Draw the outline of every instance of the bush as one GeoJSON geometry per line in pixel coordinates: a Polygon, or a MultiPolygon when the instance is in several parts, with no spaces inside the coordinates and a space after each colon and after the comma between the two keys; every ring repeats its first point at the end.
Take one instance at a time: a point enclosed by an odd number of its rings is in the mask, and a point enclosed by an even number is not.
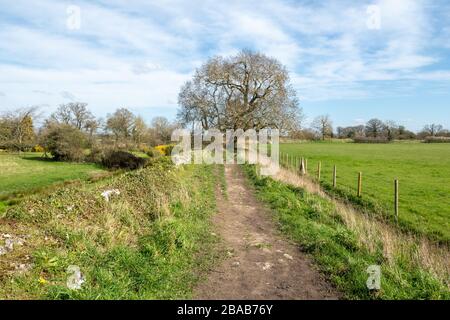
{"type": "Polygon", "coordinates": [[[145,159],[137,157],[129,152],[119,151],[111,151],[106,153],[103,157],[101,162],[103,166],[113,169],[118,169],[120,168],[133,170],[137,169],[142,168],[149,162],[145,159]]]}
{"type": "Polygon", "coordinates": [[[154,148],[150,147],[146,145],[140,145],[139,147],[139,151],[144,153],[151,158],[157,157],[161,155],[161,153],[154,148]]]}
{"type": "Polygon", "coordinates": [[[162,155],[167,156],[171,156],[172,151],[174,147],[174,145],[160,145],[155,147],[155,149],[162,155]]]}
{"type": "Polygon", "coordinates": [[[86,157],[86,161],[88,162],[101,164],[104,157],[107,152],[105,148],[101,147],[102,146],[94,145],[96,146],[92,146],[92,147],[89,154],[86,157]]]}
{"type": "Polygon", "coordinates": [[[450,143],[450,137],[438,137],[428,136],[430,137],[426,137],[424,141],[426,143],[450,143]]]}
{"type": "Polygon", "coordinates": [[[41,153],[45,152],[44,146],[43,148],[41,145],[36,145],[30,150],[33,152],[37,153],[41,153]]]}
{"type": "Polygon", "coordinates": [[[84,160],[84,148],[86,141],[86,137],[81,131],[74,127],[69,125],[61,125],[53,124],[47,128],[43,136],[43,145],[46,150],[51,153],[54,159],[58,161],[70,161],[79,162],[84,160]]]}
{"type": "Polygon", "coordinates": [[[391,141],[384,137],[356,137],[352,140],[356,143],[390,143],[391,141]]]}
{"type": "Polygon", "coordinates": [[[153,148],[147,148],[149,149],[145,151],[145,155],[146,154],[151,158],[155,158],[160,156],[161,155],[160,152],[159,152],[153,148]]]}

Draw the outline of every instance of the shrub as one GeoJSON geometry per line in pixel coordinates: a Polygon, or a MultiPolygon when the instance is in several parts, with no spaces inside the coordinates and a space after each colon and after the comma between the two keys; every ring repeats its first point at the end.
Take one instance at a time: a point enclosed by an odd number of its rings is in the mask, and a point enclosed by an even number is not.
{"type": "Polygon", "coordinates": [[[424,141],[426,143],[450,143],[450,137],[438,137],[428,136],[430,137],[426,137],[424,141]]]}
{"type": "Polygon", "coordinates": [[[391,141],[384,137],[356,137],[352,140],[356,143],[390,143],[391,141]]]}
{"type": "Polygon", "coordinates": [[[46,150],[51,153],[54,159],[58,161],[73,161],[78,162],[84,160],[84,149],[86,138],[84,134],[78,129],[69,125],[59,125],[53,124],[47,128],[43,136],[43,145],[46,150]]]}
{"type": "Polygon", "coordinates": [[[41,145],[35,145],[31,150],[32,152],[41,153],[45,152],[44,146],[43,148],[41,145]]]}
{"type": "Polygon", "coordinates": [[[165,156],[170,156],[174,147],[174,145],[160,145],[155,147],[155,149],[161,154],[165,156]]]}
{"type": "Polygon", "coordinates": [[[107,168],[118,169],[120,168],[133,170],[137,169],[142,168],[149,162],[145,159],[137,157],[129,152],[119,151],[109,151],[103,156],[101,164],[107,168]]]}
{"type": "Polygon", "coordinates": [[[86,157],[86,161],[90,162],[95,163],[101,164],[104,157],[107,152],[108,151],[104,148],[98,145],[94,145],[96,146],[92,146],[92,147],[89,154],[86,157]]]}
{"type": "Polygon", "coordinates": [[[161,155],[160,152],[159,152],[153,148],[147,148],[149,149],[144,152],[151,158],[155,158],[161,155]]]}
{"type": "Polygon", "coordinates": [[[151,158],[157,157],[161,155],[161,153],[154,148],[150,147],[146,145],[140,145],[138,150],[144,153],[151,158]]]}

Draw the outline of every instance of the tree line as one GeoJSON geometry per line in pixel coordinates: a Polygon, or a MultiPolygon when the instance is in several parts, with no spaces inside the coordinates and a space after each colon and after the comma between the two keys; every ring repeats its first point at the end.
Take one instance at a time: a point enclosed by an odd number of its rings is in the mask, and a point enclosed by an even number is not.
{"type": "Polygon", "coordinates": [[[391,120],[385,121],[376,118],[372,119],[361,125],[344,127],[340,126],[334,129],[332,120],[329,115],[322,115],[315,118],[312,122],[310,128],[290,132],[289,137],[294,139],[317,140],[325,140],[333,138],[342,139],[352,139],[361,142],[383,142],[397,140],[422,140],[433,137],[441,137],[446,138],[450,137],[450,131],[446,129],[441,125],[437,124],[426,125],[420,132],[416,133],[407,129],[405,126],[397,124],[396,122],[391,120]]]}
{"type": "Polygon", "coordinates": [[[170,143],[172,131],[179,126],[177,122],[171,122],[163,117],[155,117],[148,126],[142,117],[134,114],[126,108],[119,108],[114,113],[106,115],[106,119],[96,118],[88,108],[88,103],[75,102],[60,105],[54,113],[44,120],[42,125],[36,128],[36,119],[40,118],[39,109],[35,107],[17,109],[0,115],[0,149],[15,151],[46,151],[51,153],[56,160],[84,161],[85,150],[90,150],[90,155],[101,149],[108,148],[117,150],[138,151],[146,151],[150,147],[170,143]]]}
{"type": "Polygon", "coordinates": [[[180,91],[178,101],[180,106],[176,122],[171,122],[162,117],[154,118],[148,127],[143,118],[124,108],[118,109],[104,119],[94,117],[85,103],[76,102],[62,105],[44,121],[42,126],[35,128],[35,118],[38,117],[37,108],[24,108],[0,115],[0,149],[24,151],[40,146],[46,151],[50,151],[56,159],[81,160],[83,149],[89,149],[91,155],[95,155],[97,150],[106,147],[117,149],[136,150],[151,146],[170,143],[172,130],[179,127],[190,128],[200,125],[204,130],[213,129],[225,130],[230,129],[279,129],[283,135],[295,139],[325,140],[331,138],[353,139],[363,142],[381,142],[402,139],[423,139],[430,137],[450,137],[450,132],[438,124],[430,124],[417,134],[394,122],[371,119],[364,125],[334,128],[331,118],[327,115],[316,117],[309,128],[303,128],[305,118],[295,91],[292,87],[287,69],[278,61],[263,54],[244,50],[233,56],[227,57],[213,57],[196,70],[192,79],[184,84],[180,91]]]}

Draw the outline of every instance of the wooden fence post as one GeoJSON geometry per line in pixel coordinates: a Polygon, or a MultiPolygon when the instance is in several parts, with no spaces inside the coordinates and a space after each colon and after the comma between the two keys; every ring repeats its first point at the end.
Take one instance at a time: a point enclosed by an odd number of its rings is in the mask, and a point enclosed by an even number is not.
{"type": "Polygon", "coordinates": [[[358,197],[361,197],[362,195],[362,172],[359,172],[358,179],[358,197]]]}
{"type": "Polygon", "coordinates": [[[305,175],[305,164],[303,156],[301,159],[300,167],[300,171],[301,175],[305,175]]]}
{"type": "Polygon", "coordinates": [[[397,178],[395,181],[395,196],[394,200],[395,212],[395,218],[397,223],[398,223],[399,213],[399,181],[397,178]]]}
{"type": "Polygon", "coordinates": [[[337,184],[337,167],[338,166],[334,165],[333,176],[333,187],[336,188],[337,184]]]}

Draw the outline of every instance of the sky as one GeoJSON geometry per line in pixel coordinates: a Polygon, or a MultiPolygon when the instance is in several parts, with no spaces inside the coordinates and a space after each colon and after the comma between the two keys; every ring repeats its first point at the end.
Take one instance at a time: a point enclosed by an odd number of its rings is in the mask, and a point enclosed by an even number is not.
{"type": "Polygon", "coordinates": [[[59,104],[77,101],[87,102],[95,115],[103,117],[120,107],[126,107],[148,120],[159,115],[174,119],[178,108],[177,99],[181,85],[191,78],[196,68],[213,56],[233,55],[243,49],[258,51],[277,59],[286,66],[307,118],[306,124],[318,115],[329,114],[337,126],[358,125],[374,117],[384,120],[393,120],[416,131],[428,123],[439,123],[450,129],[450,2],[446,0],[301,1],[285,0],[210,1],[134,0],[58,1],[54,0],[0,0],[0,112],[36,104],[45,115],[51,113],[59,104]]]}

